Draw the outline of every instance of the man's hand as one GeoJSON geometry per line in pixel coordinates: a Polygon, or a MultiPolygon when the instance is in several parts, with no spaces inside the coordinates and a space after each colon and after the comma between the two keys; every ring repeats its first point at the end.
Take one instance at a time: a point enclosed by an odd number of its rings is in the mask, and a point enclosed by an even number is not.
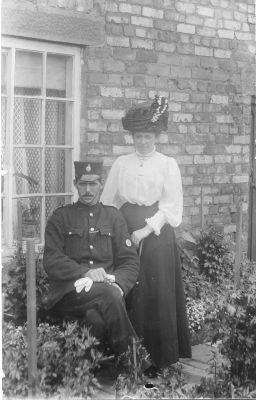
{"type": "Polygon", "coordinates": [[[144,228],[137,230],[132,233],[131,238],[134,244],[138,247],[141,240],[145,239],[153,230],[152,228],[147,225],[144,228]]]}
{"type": "Polygon", "coordinates": [[[107,279],[107,275],[106,271],[102,268],[98,268],[96,269],[92,269],[88,271],[85,275],[85,277],[89,277],[91,279],[95,282],[103,282],[107,279]]]}

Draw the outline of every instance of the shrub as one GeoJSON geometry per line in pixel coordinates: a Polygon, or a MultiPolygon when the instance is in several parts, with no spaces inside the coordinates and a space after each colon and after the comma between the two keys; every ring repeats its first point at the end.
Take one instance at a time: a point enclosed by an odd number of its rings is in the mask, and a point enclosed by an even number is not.
{"type": "MultiPolygon", "coordinates": [[[[13,264],[9,272],[9,280],[3,285],[4,301],[4,319],[7,321],[11,321],[20,326],[26,322],[27,316],[27,304],[26,281],[26,258],[23,252],[19,249],[14,256],[13,260],[13,264]]],[[[36,260],[36,286],[37,308],[37,314],[40,316],[44,307],[44,301],[45,293],[47,293],[49,285],[47,276],[42,266],[42,262],[39,254],[36,260]]]]}
{"type": "Polygon", "coordinates": [[[126,399],[130,398],[143,399],[181,399],[190,398],[193,392],[185,386],[185,380],[181,363],[176,363],[167,368],[162,369],[158,374],[158,379],[151,382],[145,376],[141,376],[135,382],[133,375],[119,375],[116,384],[116,398],[126,399]]]}
{"type": "Polygon", "coordinates": [[[223,234],[217,231],[214,227],[210,227],[207,231],[202,232],[198,244],[197,249],[199,261],[199,266],[201,274],[202,273],[214,283],[220,283],[226,278],[231,276],[233,261],[233,257],[230,251],[228,243],[225,239],[223,234]]]}
{"type": "Polygon", "coordinates": [[[199,299],[199,300],[192,299],[188,297],[186,303],[186,304],[188,319],[189,328],[191,332],[197,332],[202,329],[203,326],[205,321],[205,307],[203,301],[199,299]]]}
{"type": "Polygon", "coordinates": [[[195,386],[192,391],[192,396],[198,398],[229,398],[254,399],[256,394],[256,385],[246,384],[242,386],[234,385],[230,376],[230,372],[228,364],[223,359],[215,349],[212,357],[210,361],[210,370],[209,368],[210,375],[201,378],[200,384],[195,386]]]}
{"type": "Polygon", "coordinates": [[[255,266],[250,265],[243,273],[243,278],[241,282],[241,286],[238,290],[231,286],[224,296],[220,298],[218,302],[215,306],[215,315],[209,314],[206,319],[211,323],[215,330],[214,341],[221,340],[220,351],[226,357],[229,362],[229,376],[235,386],[246,385],[250,384],[255,385],[256,383],[256,295],[256,271],[255,266]]]}
{"type": "Polygon", "coordinates": [[[3,384],[3,391],[5,395],[10,396],[8,395],[14,396],[18,395],[23,396],[27,396],[27,383],[28,379],[27,360],[27,344],[24,329],[22,326],[16,327],[11,323],[3,324],[3,341],[2,345],[3,351],[3,355],[2,366],[4,375],[3,384]]]}
{"type": "MultiPolygon", "coordinates": [[[[64,393],[68,390],[69,395],[76,396],[86,396],[92,393],[95,386],[97,386],[97,381],[92,372],[99,366],[102,355],[97,349],[98,341],[91,336],[87,328],[81,327],[75,322],[69,322],[59,326],[50,325],[46,323],[39,325],[37,331],[37,358],[38,374],[37,378],[38,386],[38,392],[48,395],[55,393],[64,393]]],[[[3,369],[5,376],[3,380],[3,391],[6,396],[26,396],[28,391],[27,353],[26,324],[22,327],[16,327],[10,322],[4,324],[3,331],[3,369]]]]}

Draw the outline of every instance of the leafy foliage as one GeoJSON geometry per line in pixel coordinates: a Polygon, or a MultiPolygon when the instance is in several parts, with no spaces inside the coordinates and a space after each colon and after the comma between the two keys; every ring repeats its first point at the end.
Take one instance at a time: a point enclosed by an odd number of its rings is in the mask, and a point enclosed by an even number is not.
{"type": "Polygon", "coordinates": [[[27,383],[28,379],[27,360],[27,343],[24,328],[20,326],[16,328],[12,323],[8,323],[3,325],[3,341],[2,345],[3,351],[3,361],[2,366],[4,374],[3,385],[3,391],[5,395],[9,395],[16,396],[16,395],[25,396],[27,395],[27,383]]]}
{"type": "Polygon", "coordinates": [[[254,399],[256,394],[256,385],[246,383],[243,385],[234,385],[234,384],[230,375],[229,362],[222,357],[217,349],[212,352],[213,354],[212,358],[210,361],[210,370],[209,368],[210,375],[206,377],[201,378],[200,384],[195,386],[192,395],[197,398],[231,398],[254,399]]]}
{"type": "MultiPolygon", "coordinates": [[[[38,391],[47,395],[60,392],[63,396],[68,386],[69,395],[76,396],[86,396],[92,393],[94,388],[98,384],[93,372],[99,365],[102,355],[97,349],[98,341],[91,336],[87,328],[79,326],[76,322],[65,323],[61,326],[50,325],[46,323],[38,325],[37,333],[38,387],[38,391]]],[[[10,396],[26,396],[28,391],[27,354],[26,326],[20,327],[16,327],[10,322],[4,324],[3,331],[3,369],[5,376],[3,380],[3,390],[5,395],[10,396]]]]}
{"type": "Polygon", "coordinates": [[[228,243],[225,239],[223,234],[217,231],[214,227],[211,227],[207,230],[202,232],[198,244],[197,249],[198,253],[199,263],[200,272],[202,273],[214,283],[220,283],[224,279],[231,276],[233,261],[232,253],[230,251],[228,243]]]}
{"type": "MultiPolygon", "coordinates": [[[[39,253],[36,263],[36,279],[37,313],[38,321],[37,334],[38,392],[47,395],[60,393],[65,397],[80,395],[86,395],[92,391],[97,382],[93,372],[98,368],[102,355],[98,350],[98,342],[85,327],[79,326],[77,322],[71,322],[67,323],[58,321],[58,325],[54,324],[52,318],[46,318],[44,314],[44,297],[48,290],[48,279],[42,266],[41,256],[39,253]],[[50,324],[44,321],[50,321],[50,324]]],[[[2,288],[5,296],[4,309],[3,344],[3,368],[5,376],[3,383],[3,389],[6,396],[26,396],[28,389],[28,373],[26,320],[27,316],[26,303],[26,258],[20,248],[14,256],[12,265],[9,271],[9,279],[2,288]]]]}
{"type": "Polygon", "coordinates": [[[251,384],[256,386],[256,293],[256,270],[255,265],[249,263],[248,267],[244,266],[244,270],[240,288],[236,289],[234,286],[230,286],[227,290],[214,306],[215,310],[214,315],[210,312],[207,316],[207,321],[213,326],[215,333],[213,341],[221,340],[220,350],[229,362],[228,370],[230,379],[235,386],[246,385],[251,384]]]}
{"type": "Polygon", "coordinates": [[[149,382],[147,377],[143,375],[138,375],[138,379],[134,381],[134,375],[119,375],[116,384],[116,394],[117,398],[126,398],[147,399],[161,399],[165,398],[172,399],[178,399],[191,398],[192,394],[191,390],[185,387],[185,382],[181,363],[176,363],[168,368],[164,368],[159,372],[157,381],[149,382]]]}
{"type": "Polygon", "coordinates": [[[210,340],[208,331],[206,325],[205,317],[208,309],[212,307],[218,295],[222,293],[222,285],[216,284],[214,283],[202,273],[200,272],[199,265],[197,269],[195,266],[190,264],[187,258],[181,257],[183,280],[186,299],[186,304],[189,328],[191,333],[192,344],[198,344],[205,340],[210,340]]]}
{"type": "MultiPolygon", "coordinates": [[[[197,244],[198,269],[194,261],[192,266],[187,258],[182,258],[183,277],[187,304],[188,318],[192,336],[199,338],[201,342],[205,339],[220,343],[219,348],[222,355],[228,362],[224,364],[213,357],[211,362],[212,374],[193,389],[184,387],[182,370],[178,364],[159,373],[157,384],[152,386],[141,373],[143,361],[148,355],[139,341],[136,345],[136,363],[134,363],[134,349],[130,348],[119,360],[120,366],[125,363],[125,372],[119,375],[116,384],[117,395],[132,395],[136,392],[136,398],[221,398],[255,398],[256,392],[256,266],[247,262],[241,268],[241,284],[238,290],[232,283],[232,256],[227,242],[223,235],[211,228],[201,234],[197,244]],[[205,336],[200,337],[202,331],[205,336]]],[[[97,383],[93,373],[98,366],[102,356],[97,349],[97,342],[85,328],[79,327],[75,322],[58,326],[44,323],[38,326],[38,389],[45,395],[59,394],[63,397],[84,396],[90,395],[97,383]]],[[[3,382],[4,393],[8,396],[27,396],[27,358],[26,327],[23,323],[26,319],[26,260],[21,252],[16,257],[10,273],[11,278],[4,288],[5,296],[5,321],[13,321],[4,324],[3,337],[3,368],[5,375],[3,382]]],[[[48,282],[39,257],[37,263],[37,293],[39,310],[43,310],[43,297],[48,287],[48,282]]]]}
{"type": "Polygon", "coordinates": [[[198,299],[199,300],[192,299],[188,297],[186,303],[188,319],[189,327],[190,331],[197,332],[202,328],[205,321],[205,306],[202,300],[198,299]]]}
{"type": "Polygon", "coordinates": [[[149,357],[148,353],[142,344],[142,340],[137,340],[131,345],[129,345],[127,351],[119,356],[117,362],[117,367],[119,371],[116,381],[115,386],[116,394],[117,398],[136,392],[137,395],[139,390],[140,391],[139,387],[143,385],[144,379],[143,372],[144,364],[148,362],[149,357]]]}
{"type": "Polygon", "coordinates": [[[183,257],[181,257],[182,272],[184,287],[185,294],[186,298],[196,299],[194,300],[205,298],[206,294],[209,295],[212,291],[212,282],[208,279],[200,272],[199,267],[197,268],[192,267],[188,260],[183,257]]]}
{"type": "MultiPolygon", "coordinates": [[[[27,316],[27,309],[26,305],[27,301],[26,284],[26,258],[22,250],[19,248],[13,258],[12,266],[9,271],[9,280],[3,285],[4,301],[4,319],[7,321],[12,321],[17,325],[22,325],[26,322],[27,316]]],[[[44,308],[45,294],[48,290],[49,285],[47,276],[43,268],[40,253],[36,260],[36,281],[37,313],[40,317],[44,308]]]]}

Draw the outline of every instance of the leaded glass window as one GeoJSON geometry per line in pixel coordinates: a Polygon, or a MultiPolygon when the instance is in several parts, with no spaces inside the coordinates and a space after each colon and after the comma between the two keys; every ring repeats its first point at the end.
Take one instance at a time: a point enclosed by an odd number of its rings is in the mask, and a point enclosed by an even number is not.
{"type": "Polygon", "coordinates": [[[20,241],[30,237],[34,237],[39,244],[43,243],[43,238],[46,221],[54,209],[59,206],[72,201],[73,193],[72,177],[73,169],[73,161],[79,153],[79,107],[80,53],[78,48],[40,42],[28,41],[10,38],[3,38],[2,43],[1,117],[2,139],[1,143],[2,183],[2,221],[3,243],[11,245],[16,241],[20,241]]]}

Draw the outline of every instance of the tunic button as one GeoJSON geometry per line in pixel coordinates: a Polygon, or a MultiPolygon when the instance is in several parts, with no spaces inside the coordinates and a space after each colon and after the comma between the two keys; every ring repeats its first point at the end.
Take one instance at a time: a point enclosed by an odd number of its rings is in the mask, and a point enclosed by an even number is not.
{"type": "Polygon", "coordinates": [[[89,264],[91,264],[92,266],[93,262],[92,259],[91,261],[90,259],[89,264]]]}
{"type": "Polygon", "coordinates": [[[89,249],[93,249],[93,245],[88,246],[91,248],[89,249]]]}
{"type": "Polygon", "coordinates": [[[91,229],[90,227],[90,231],[94,231],[94,230],[93,226],[91,229]]]}
{"type": "Polygon", "coordinates": [[[89,213],[90,217],[93,217],[93,213],[89,213]]]}

